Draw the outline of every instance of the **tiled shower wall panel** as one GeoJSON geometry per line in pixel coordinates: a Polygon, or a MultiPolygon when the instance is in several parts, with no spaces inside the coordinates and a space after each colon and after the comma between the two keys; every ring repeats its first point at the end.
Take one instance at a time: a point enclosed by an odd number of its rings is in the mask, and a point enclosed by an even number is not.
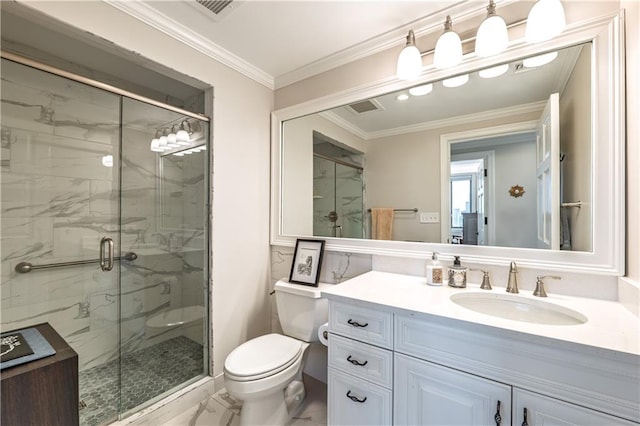
{"type": "Polygon", "coordinates": [[[98,243],[103,235],[112,236],[117,243],[118,215],[119,100],[117,96],[3,60],[2,100],[1,201],[1,306],[0,329],[8,330],[48,321],[80,354],[80,369],[93,367],[118,356],[118,328],[121,308],[123,317],[125,348],[143,347],[145,317],[164,307],[181,304],[180,287],[176,286],[182,272],[182,258],[159,250],[146,240],[155,228],[156,206],[157,160],[148,150],[150,132],[130,132],[125,142],[129,150],[125,168],[136,184],[123,193],[124,200],[136,213],[123,220],[122,251],[134,250],[141,256],[133,263],[122,262],[123,299],[119,306],[117,270],[105,274],[95,265],[31,271],[27,274],[17,274],[14,269],[17,263],[27,261],[37,265],[98,257],[98,243]],[[104,166],[103,158],[110,155],[114,158],[113,167],[104,166]]]}

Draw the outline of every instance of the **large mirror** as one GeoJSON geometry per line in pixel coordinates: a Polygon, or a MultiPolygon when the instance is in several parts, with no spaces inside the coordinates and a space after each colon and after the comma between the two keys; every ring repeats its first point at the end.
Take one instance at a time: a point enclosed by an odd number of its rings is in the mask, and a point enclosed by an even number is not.
{"type": "Polygon", "coordinates": [[[594,268],[622,274],[619,237],[605,236],[599,228],[605,218],[618,228],[623,199],[613,199],[611,209],[600,209],[600,200],[609,196],[602,188],[615,188],[620,172],[616,167],[623,144],[620,134],[620,112],[605,106],[620,99],[620,65],[606,53],[615,54],[617,34],[609,29],[617,23],[617,16],[596,28],[592,26],[539,48],[519,46],[490,63],[461,65],[453,75],[435,80],[427,78],[399,90],[357,98],[317,112],[295,115],[295,108],[275,114],[278,189],[274,239],[286,241],[288,236],[311,236],[327,238],[338,249],[381,253],[398,251],[404,254],[435,250],[497,260],[504,253],[538,264],[546,256],[552,265],[579,265],[606,249],[607,257],[594,268]],[[602,81],[608,74],[613,80],[602,81]]]}

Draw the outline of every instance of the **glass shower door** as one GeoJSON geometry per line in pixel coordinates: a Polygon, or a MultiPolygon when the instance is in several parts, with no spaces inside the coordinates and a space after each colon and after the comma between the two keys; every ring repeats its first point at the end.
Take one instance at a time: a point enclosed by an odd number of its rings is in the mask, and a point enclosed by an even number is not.
{"type": "Polygon", "coordinates": [[[80,424],[84,426],[105,425],[121,418],[208,374],[208,203],[209,197],[208,122],[145,103],[3,58],[1,83],[0,220],[0,331],[4,332],[48,322],[78,354],[80,424]],[[154,141],[166,130],[172,141],[154,141]]]}
{"type": "Polygon", "coordinates": [[[121,219],[120,255],[135,251],[136,261],[123,265],[121,275],[121,367],[122,373],[121,410],[125,416],[208,374],[208,290],[208,158],[207,153],[208,123],[191,117],[125,97],[122,102],[121,219]]]}
{"type": "Polygon", "coordinates": [[[363,238],[363,189],[362,170],[357,167],[340,163],[318,156],[314,156],[313,202],[314,210],[314,223],[313,236],[363,238]]]}
{"type": "MultiPolygon", "coordinates": [[[[2,137],[0,158],[1,204],[1,280],[2,310],[0,328],[3,332],[47,322],[61,335],[78,354],[81,424],[107,423],[118,418],[119,360],[119,262],[114,260],[111,270],[108,260],[102,269],[98,262],[101,240],[112,239],[114,247],[119,247],[119,170],[117,166],[120,142],[120,96],[8,60],[2,58],[1,109],[2,137]],[[32,265],[32,269],[25,268],[25,263],[32,265]]],[[[105,240],[102,247],[108,253],[109,240],[105,240]]]]}

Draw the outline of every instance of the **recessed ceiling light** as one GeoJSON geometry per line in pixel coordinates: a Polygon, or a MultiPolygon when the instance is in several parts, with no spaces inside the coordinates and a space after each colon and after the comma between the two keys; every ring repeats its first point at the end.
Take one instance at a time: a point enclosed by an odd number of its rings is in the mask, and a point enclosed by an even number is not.
{"type": "Polygon", "coordinates": [[[409,95],[403,93],[403,94],[398,95],[396,99],[399,101],[404,101],[408,99],[409,99],[409,95]]]}
{"type": "Polygon", "coordinates": [[[558,52],[551,52],[546,54],[524,59],[523,62],[524,67],[530,68],[539,67],[551,62],[558,56],[558,52]]]}
{"type": "Polygon", "coordinates": [[[492,78],[497,77],[507,72],[509,68],[509,64],[505,64],[494,67],[485,69],[479,71],[479,76],[483,78],[492,78]]]}
{"type": "Polygon", "coordinates": [[[468,82],[469,78],[469,74],[464,74],[466,75],[462,75],[455,77],[443,80],[443,85],[446,87],[452,88],[461,86],[468,82]]]}
{"type": "Polygon", "coordinates": [[[413,87],[409,89],[409,93],[414,96],[422,96],[432,92],[433,88],[433,84],[427,84],[421,86],[413,87]]]}

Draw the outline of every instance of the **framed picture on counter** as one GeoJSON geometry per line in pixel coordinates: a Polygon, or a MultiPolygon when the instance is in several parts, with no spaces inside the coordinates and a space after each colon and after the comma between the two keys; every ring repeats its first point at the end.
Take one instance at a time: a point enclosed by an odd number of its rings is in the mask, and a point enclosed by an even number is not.
{"type": "Polygon", "coordinates": [[[293,259],[289,282],[313,286],[317,286],[318,284],[321,267],[325,240],[297,239],[293,259]]]}

